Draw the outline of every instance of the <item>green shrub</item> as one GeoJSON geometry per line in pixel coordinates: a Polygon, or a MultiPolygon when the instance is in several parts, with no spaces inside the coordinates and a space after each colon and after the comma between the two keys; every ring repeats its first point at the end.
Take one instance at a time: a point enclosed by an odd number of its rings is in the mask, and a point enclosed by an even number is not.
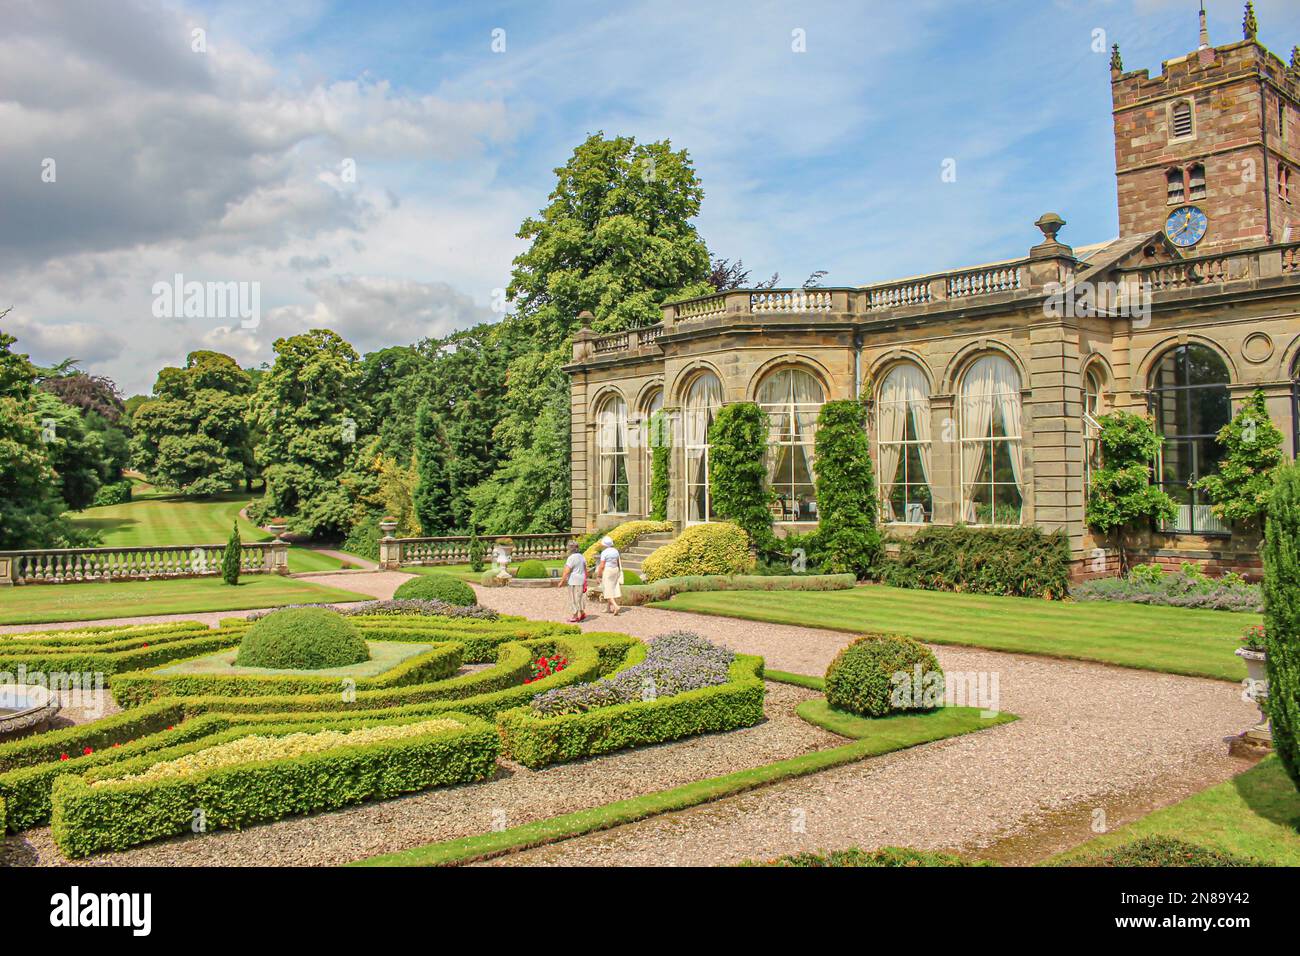
{"type": "Polygon", "coordinates": [[[616,548],[621,552],[633,546],[640,537],[645,535],[670,532],[674,530],[674,525],[666,521],[638,520],[623,523],[598,535],[582,552],[589,568],[594,568],[603,547],[600,542],[602,537],[607,535],[612,539],[616,548]]]}
{"type": "Polygon", "coordinates": [[[930,526],[901,541],[897,556],[884,564],[882,578],[886,583],[900,587],[969,592],[1011,596],[1065,598],[1069,593],[1070,554],[1068,541],[1061,530],[1047,534],[1035,527],[978,528],[958,524],[950,527],[930,526]]]}
{"type": "Polygon", "coordinates": [[[640,574],[632,570],[624,569],[622,576],[622,583],[625,585],[639,585],[643,584],[643,579],[640,574]]]}
{"type": "Polygon", "coordinates": [[[669,600],[674,594],[701,591],[728,591],[743,590],[766,591],[825,591],[853,588],[857,578],[851,574],[834,575],[800,575],[778,576],[774,575],[690,576],[667,578],[643,585],[635,585],[625,588],[620,602],[627,607],[669,600]]]}
{"type": "Polygon", "coordinates": [[[379,560],[381,532],[378,527],[378,514],[367,514],[358,520],[352,527],[341,546],[342,551],[374,561],[379,560]]]}
{"type": "Polygon", "coordinates": [[[514,577],[524,579],[540,579],[549,577],[549,573],[545,565],[541,560],[534,559],[530,559],[520,563],[514,577]]]}
{"type": "Polygon", "coordinates": [[[867,433],[866,408],[860,401],[844,400],[824,403],[819,414],[815,442],[816,475],[815,479],[819,524],[813,549],[823,569],[832,573],[850,572],[863,579],[874,572],[881,560],[882,544],[876,521],[877,509],[876,489],[867,433]]]}
{"type": "Polygon", "coordinates": [[[883,847],[869,851],[853,847],[848,849],[821,853],[806,852],[780,857],[759,863],[750,861],[742,865],[777,867],[950,867],[985,866],[990,865],[982,862],[970,862],[955,854],[940,852],[924,851],[903,847],[883,847]]]}
{"type": "Polygon", "coordinates": [[[651,417],[651,480],[650,493],[651,505],[649,518],[661,522],[667,519],[671,482],[671,431],[667,414],[662,409],[651,417]]]}
{"type": "Polygon", "coordinates": [[[223,553],[221,572],[224,583],[231,586],[237,585],[240,577],[242,543],[240,539],[237,521],[232,527],[232,532],[223,553]]]}
{"type": "Polygon", "coordinates": [[[643,561],[642,573],[647,582],[653,582],[667,578],[700,575],[731,575],[748,573],[755,565],[748,534],[737,525],[729,522],[711,522],[686,528],[678,538],[657,549],[643,561]]]}
{"type": "Polygon", "coordinates": [[[881,717],[904,711],[927,710],[943,705],[945,688],[943,672],[932,652],[919,642],[903,636],[870,634],[859,638],[840,651],[825,674],[826,698],[831,707],[851,713],[872,717],[881,717]]]}
{"type": "Polygon", "coordinates": [[[1265,394],[1257,388],[1242,405],[1237,415],[1216,434],[1217,442],[1224,452],[1214,473],[1201,478],[1196,484],[1212,502],[1212,511],[1224,522],[1235,522],[1247,527],[1256,527],[1264,515],[1277,471],[1284,460],[1282,432],[1269,419],[1265,394]]]}
{"type": "MultiPolygon", "coordinates": [[[[485,779],[495,771],[497,733],[488,723],[464,714],[447,713],[463,726],[395,740],[347,746],[287,759],[258,760],[161,780],[117,780],[124,774],[143,772],[160,760],[171,760],[250,734],[248,726],[77,776],[64,776],[53,784],[52,833],[57,846],[71,859],[106,850],[118,850],[192,830],[195,808],[203,808],[206,830],[238,828],[291,815],[312,813],[442,786],[485,779]]],[[[250,732],[274,736],[330,729],[319,724],[285,724],[258,728],[250,732]]]]}
{"type": "Polygon", "coordinates": [[[1264,545],[1262,549],[1266,663],[1269,688],[1267,707],[1271,721],[1273,746],[1292,781],[1300,788],[1300,466],[1292,464],[1280,470],[1276,487],[1269,500],[1266,516],[1264,545]]]}
{"type": "Polygon", "coordinates": [[[322,608],[296,608],[277,611],[254,623],[241,640],[235,663],[241,666],[289,669],[320,669],[340,667],[368,660],[370,655],[366,644],[353,624],[337,612],[322,608]]]}
{"type": "Polygon", "coordinates": [[[1101,534],[1113,535],[1120,553],[1121,568],[1127,565],[1125,532],[1130,529],[1147,525],[1151,522],[1174,520],[1177,506],[1167,493],[1151,483],[1152,465],[1164,440],[1156,431],[1150,419],[1120,410],[1100,417],[1101,428],[1098,439],[1103,461],[1102,467],[1094,469],[1087,492],[1085,520],[1089,527],[1101,534]]]}
{"type": "Polygon", "coordinates": [[[1191,843],[1172,837],[1156,835],[1142,838],[1116,848],[1073,859],[1063,865],[1102,867],[1245,867],[1262,865],[1254,860],[1191,843]]]}
{"type": "Polygon", "coordinates": [[[494,569],[489,569],[482,572],[480,579],[480,585],[487,587],[497,587],[502,586],[505,582],[498,578],[498,571],[494,569]]]}
{"type": "Polygon", "coordinates": [[[530,706],[508,711],[497,715],[503,754],[530,768],[589,757],[621,749],[754,725],[763,719],[764,686],[762,658],[739,654],[731,665],[727,683],[655,699],[592,709],[584,712],[550,717],[538,716],[530,706]]]}
{"type": "Polygon", "coordinates": [[[769,504],[775,498],[767,482],[768,416],[756,403],[741,402],[724,406],[718,412],[709,430],[709,488],[713,507],[719,517],[733,522],[745,530],[754,546],[762,552],[775,545],[772,529],[773,517],[769,504]]]}
{"type": "Polygon", "coordinates": [[[1166,574],[1157,565],[1141,565],[1132,569],[1128,577],[1095,578],[1071,586],[1071,597],[1080,601],[1099,600],[1231,611],[1259,612],[1262,608],[1262,589],[1236,574],[1226,574],[1217,579],[1210,578],[1192,564],[1176,573],[1166,574]]]}
{"type": "Polygon", "coordinates": [[[120,481],[101,486],[97,491],[93,500],[93,507],[109,506],[129,503],[132,499],[132,483],[128,478],[120,481]]]}
{"type": "Polygon", "coordinates": [[[484,571],[487,552],[487,546],[475,531],[470,536],[468,544],[468,557],[471,570],[477,573],[484,571]]]}
{"type": "Polygon", "coordinates": [[[468,606],[476,603],[476,597],[470,585],[454,577],[444,574],[429,574],[418,576],[401,584],[394,593],[395,598],[402,599],[441,600],[453,605],[468,606]]]}

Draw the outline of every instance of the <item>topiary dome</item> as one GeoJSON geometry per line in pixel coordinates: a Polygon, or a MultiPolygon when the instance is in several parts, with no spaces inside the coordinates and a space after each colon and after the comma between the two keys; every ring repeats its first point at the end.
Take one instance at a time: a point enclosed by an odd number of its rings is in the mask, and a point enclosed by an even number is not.
{"type": "Polygon", "coordinates": [[[235,660],[235,665],[267,668],[312,670],[346,666],[368,660],[370,656],[367,645],[354,625],[335,611],[323,608],[296,608],[275,611],[251,626],[241,641],[235,660]]]}

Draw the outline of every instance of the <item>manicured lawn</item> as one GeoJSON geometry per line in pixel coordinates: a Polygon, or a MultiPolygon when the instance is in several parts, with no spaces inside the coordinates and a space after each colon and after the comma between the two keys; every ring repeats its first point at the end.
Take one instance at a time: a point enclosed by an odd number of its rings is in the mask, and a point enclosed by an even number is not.
{"type": "MultiPolygon", "coordinates": [[[[270,534],[238,516],[239,512],[251,500],[247,493],[234,493],[198,500],[158,493],[149,486],[137,484],[134,491],[142,497],[124,504],[94,508],[69,515],[77,525],[99,531],[104,547],[118,547],[223,544],[228,540],[233,522],[238,521],[241,540],[250,542],[270,540],[270,534]]],[[[337,558],[293,546],[289,553],[290,572],[336,570],[342,564],[337,558]]]]}
{"type": "Polygon", "coordinates": [[[38,623],[92,620],[105,618],[247,609],[295,603],[337,602],[370,600],[368,596],[285,577],[270,575],[245,575],[237,587],[226,586],[219,578],[204,578],[52,585],[28,585],[0,590],[0,624],[38,623]]]}
{"type": "Polygon", "coordinates": [[[700,592],[680,594],[656,607],[792,625],[826,628],[856,633],[883,632],[903,634],[934,644],[950,644],[1102,662],[1143,669],[1236,681],[1245,677],[1245,667],[1234,654],[1242,629],[1263,620],[1258,614],[1100,602],[1061,602],[893,588],[881,585],[864,585],[851,590],[820,592],[700,592]]]}
{"type": "Polygon", "coordinates": [[[1234,778],[1107,834],[1095,838],[1052,859],[1052,863],[1070,863],[1143,837],[1159,835],[1178,839],[1278,866],[1300,866],[1300,796],[1276,757],[1269,757],[1258,765],[1234,778]]]}

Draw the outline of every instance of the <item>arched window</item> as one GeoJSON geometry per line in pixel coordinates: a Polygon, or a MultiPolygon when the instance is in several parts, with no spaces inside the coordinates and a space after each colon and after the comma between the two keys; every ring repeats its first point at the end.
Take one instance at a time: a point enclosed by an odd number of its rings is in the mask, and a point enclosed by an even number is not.
{"type": "Polygon", "coordinates": [[[597,445],[599,476],[600,512],[606,514],[625,514],[629,510],[627,452],[627,408],[623,398],[612,395],[601,404],[597,417],[597,445]]]}
{"type": "Polygon", "coordinates": [[[1101,466],[1100,429],[1100,417],[1105,414],[1102,376],[1096,367],[1087,370],[1084,377],[1083,414],[1084,458],[1084,491],[1085,497],[1091,484],[1091,478],[1093,471],[1101,466]]]}
{"type": "Polygon", "coordinates": [[[653,477],[653,465],[654,449],[662,440],[663,436],[655,434],[653,428],[655,415],[663,409],[663,389],[656,389],[644,404],[641,422],[643,457],[644,514],[649,515],[651,508],[651,488],[653,477]]]}
{"type": "Polygon", "coordinates": [[[709,487],[709,456],[708,431],[722,402],[722,388],[719,379],[713,373],[705,372],[696,377],[689,385],[684,404],[684,448],[686,476],[687,523],[705,522],[713,518],[709,487]]]}
{"type": "Polygon", "coordinates": [[[1222,451],[1215,435],[1231,418],[1228,369],[1222,358],[1208,346],[1195,343],[1176,347],[1165,354],[1152,370],[1150,385],[1150,402],[1157,430],[1165,439],[1159,455],[1157,470],[1158,483],[1175,501],[1178,507],[1177,519],[1165,530],[1192,533],[1226,533],[1230,529],[1214,516],[1202,494],[1190,486],[1200,478],[1217,470],[1222,451]]]}
{"type": "Polygon", "coordinates": [[[879,477],[883,516],[887,522],[924,523],[933,520],[933,503],[930,485],[931,465],[931,428],[929,386],[922,369],[910,364],[902,364],[893,368],[883,379],[877,403],[875,432],[878,444],[879,477]]]}
{"type": "Polygon", "coordinates": [[[760,383],[757,394],[758,405],[769,415],[769,433],[767,455],[769,485],[776,495],[777,521],[817,521],[814,481],[814,440],[817,418],[824,400],[823,390],[813,374],[798,368],[781,368],[767,375],[760,383]]]}
{"type": "Polygon", "coordinates": [[[985,355],[972,363],[963,377],[960,392],[960,447],[963,517],[967,523],[983,525],[1013,525],[1021,523],[1023,499],[1020,378],[1013,364],[1001,355],[985,355]]]}

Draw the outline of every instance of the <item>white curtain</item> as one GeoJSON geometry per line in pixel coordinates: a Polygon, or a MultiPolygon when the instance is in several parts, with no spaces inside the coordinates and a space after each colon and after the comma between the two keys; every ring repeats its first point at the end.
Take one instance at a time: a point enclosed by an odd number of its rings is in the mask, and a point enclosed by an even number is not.
{"type": "Polygon", "coordinates": [[[1021,425],[1022,413],[1020,382],[1017,372],[1010,363],[1003,360],[998,387],[997,399],[1003,431],[1008,439],[1005,443],[1009,452],[1014,479],[1018,488],[1023,491],[1022,471],[1023,463],[1023,453],[1021,425]]]}
{"type": "Polygon", "coordinates": [[[717,409],[721,406],[722,390],[720,380],[711,373],[704,373],[695,379],[688,388],[686,399],[685,443],[686,447],[689,521],[708,521],[711,517],[711,503],[709,499],[707,481],[708,431],[717,409]]]}
{"type": "MultiPolygon", "coordinates": [[[[992,450],[992,427],[995,415],[1009,441],[1005,442],[1009,450],[1014,478],[1020,487],[1022,468],[1020,379],[1014,367],[1007,359],[997,355],[987,355],[973,362],[963,380],[961,392],[962,475],[965,521],[974,523],[977,517],[975,505],[970,496],[970,488],[979,478],[988,456],[992,450]]],[[[995,462],[989,461],[990,470],[995,462]]]]}
{"type": "Polygon", "coordinates": [[[903,448],[901,444],[905,436],[905,417],[908,411],[909,385],[909,372],[915,370],[908,366],[898,366],[887,375],[882,385],[877,411],[876,431],[878,444],[879,467],[878,474],[882,498],[890,512],[890,518],[897,521],[897,516],[893,515],[891,506],[892,490],[897,481],[898,468],[903,448]]]}
{"type": "Polygon", "coordinates": [[[626,440],[627,418],[626,405],[621,398],[611,398],[601,408],[598,418],[598,440],[602,503],[602,510],[607,513],[619,511],[618,484],[626,484],[626,440]]]}

